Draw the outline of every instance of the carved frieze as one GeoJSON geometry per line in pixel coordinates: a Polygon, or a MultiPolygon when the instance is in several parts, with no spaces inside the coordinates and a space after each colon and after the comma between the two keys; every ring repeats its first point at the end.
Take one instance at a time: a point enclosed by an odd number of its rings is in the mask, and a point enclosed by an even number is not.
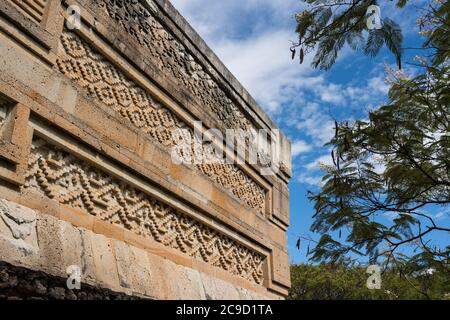
{"type": "Polygon", "coordinates": [[[194,258],[227,271],[257,284],[262,284],[264,257],[257,252],[237,242],[226,235],[167,205],[148,194],[128,184],[125,180],[113,177],[71,154],[56,147],[37,137],[33,142],[26,175],[26,183],[23,188],[36,190],[44,194],[48,197],[68,206],[80,209],[103,220],[123,227],[137,234],[153,240],[166,246],[180,251],[194,258]]]}
{"type": "MultiPolygon", "coordinates": [[[[114,110],[125,119],[160,143],[167,147],[174,147],[172,132],[177,129],[182,129],[189,134],[193,149],[194,133],[192,129],[170,110],[163,106],[145,90],[134,82],[105,58],[72,32],[64,32],[61,37],[62,51],[61,55],[57,61],[58,68],[65,75],[74,81],[96,99],[114,110]]],[[[239,167],[233,164],[213,164],[202,163],[194,164],[195,168],[223,187],[231,192],[246,204],[260,213],[264,213],[266,197],[264,189],[239,167]]],[[[208,150],[203,150],[206,155],[208,150]]]]}
{"type": "Polygon", "coordinates": [[[215,79],[217,77],[216,73],[210,65],[202,65],[173,34],[162,25],[154,14],[138,0],[102,0],[96,2],[98,6],[104,9],[106,13],[130,34],[149,54],[148,59],[155,63],[161,71],[176,81],[178,85],[188,89],[198,101],[199,105],[207,107],[210,111],[215,114],[220,123],[223,123],[225,128],[248,130],[253,126],[243,113],[221,88],[215,79]]]}

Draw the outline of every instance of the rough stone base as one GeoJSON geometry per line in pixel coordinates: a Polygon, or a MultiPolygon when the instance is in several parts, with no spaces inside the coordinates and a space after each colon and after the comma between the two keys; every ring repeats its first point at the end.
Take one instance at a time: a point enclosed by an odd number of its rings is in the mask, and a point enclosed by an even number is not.
{"type": "Polygon", "coordinates": [[[49,275],[45,273],[11,265],[0,261],[0,300],[123,300],[140,299],[139,297],[135,297],[121,293],[114,292],[108,289],[96,287],[86,284],[82,284],[80,290],[69,290],[66,286],[66,279],[60,277],[49,275]]]}

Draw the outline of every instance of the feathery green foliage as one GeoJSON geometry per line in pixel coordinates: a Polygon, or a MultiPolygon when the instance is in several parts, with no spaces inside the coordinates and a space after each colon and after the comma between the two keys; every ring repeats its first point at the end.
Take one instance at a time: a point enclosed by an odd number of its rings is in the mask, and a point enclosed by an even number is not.
{"type": "MultiPolygon", "coordinates": [[[[374,262],[381,258],[390,263],[400,263],[415,272],[431,268],[450,278],[450,229],[448,225],[450,197],[450,36],[450,2],[446,0],[430,0],[418,22],[423,42],[423,51],[428,55],[418,59],[420,74],[410,79],[406,78],[401,71],[389,70],[390,84],[389,103],[368,114],[367,119],[348,122],[336,123],[336,135],[328,145],[332,150],[333,166],[322,166],[325,173],[320,192],[310,192],[310,198],[315,204],[314,222],[310,230],[322,235],[316,246],[310,252],[311,260],[335,263],[343,261],[349,257],[363,256],[374,262]],[[433,242],[434,234],[440,234],[444,240],[439,245],[433,242]],[[437,221],[436,216],[437,211],[446,219],[437,221]],[[332,235],[338,232],[344,236],[337,239],[332,235]]],[[[297,14],[299,41],[298,46],[308,52],[316,51],[313,61],[313,67],[324,69],[331,68],[344,44],[367,55],[376,55],[384,43],[397,58],[399,67],[402,53],[402,37],[400,27],[393,21],[384,17],[382,29],[366,31],[365,10],[376,1],[303,0],[313,5],[312,9],[297,14]]],[[[398,0],[397,7],[401,10],[407,4],[408,0],[398,0]]]]}
{"type": "Polygon", "coordinates": [[[408,270],[397,268],[389,269],[382,273],[381,278],[381,290],[371,290],[367,288],[367,280],[370,275],[366,272],[366,268],[361,266],[350,266],[343,264],[324,264],[318,265],[300,264],[291,266],[291,286],[288,299],[295,300],[379,300],[442,299],[450,299],[450,279],[444,274],[436,272],[413,273],[408,270]]]}
{"type": "MultiPolygon", "coordinates": [[[[388,18],[383,19],[382,25],[381,29],[367,30],[367,11],[370,6],[377,3],[377,1],[371,0],[355,0],[351,1],[339,0],[302,0],[313,7],[296,14],[297,26],[296,31],[299,36],[299,41],[290,49],[294,52],[295,48],[300,48],[300,59],[302,64],[305,54],[317,49],[313,61],[313,67],[325,70],[330,69],[335,62],[340,50],[347,44],[354,50],[360,51],[369,56],[375,56],[383,46],[385,44],[394,55],[399,63],[402,55],[402,46],[403,38],[401,30],[398,24],[392,20],[388,18]]],[[[402,7],[406,4],[407,0],[398,0],[397,6],[402,7]]]]}

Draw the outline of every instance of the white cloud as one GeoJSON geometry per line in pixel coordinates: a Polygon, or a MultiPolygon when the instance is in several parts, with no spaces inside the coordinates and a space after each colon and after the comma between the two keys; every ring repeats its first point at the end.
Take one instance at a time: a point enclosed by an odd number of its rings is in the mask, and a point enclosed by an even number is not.
{"type": "Polygon", "coordinates": [[[320,86],[317,91],[322,101],[326,102],[340,105],[344,103],[345,99],[342,88],[340,85],[336,85],[336,84],[331,83],[326,86],[320,86]]]}
{"type": "Polygon", "coordinates": [[[266,111],[272,114],[278,113],[282,104],[292,97],[291,95],[292,91],[300,91],[300,86],[304,81],[304,77],[312,71],[309,66],[308,62],[301,66],[290,60],[290,44],[289,40],[294,38],[291,31],[282,29],[278,30],[270,30],[256,37],[243,40],[234,40],[228,39],[223,41],[216,45],[216,52],[221,59],[226,62],[227,66],[236,77],[261,104],[266,111]]]}
{"type": "Polygon", "coordinates": [[[312,146],[306,143],[306,142],[302,140],[299,140],[292,142],[291,149],[292,157],[295,157],[303,153],[306,153],[312,150],[312,146]]]}
{"type": "Polygon", "coordinates": [[[435,213],[434,219],[438,221],[444,220],[450,218],[450,209],[446,209],[448,210],[443,210],[439,212],[436,215],[435,213]]]}
{"type": "Polygon", "coordinates": [[[206,0],[171,0],[172,3],[197,31],[209,42],[214,42],[220,39],[242,39],[243,31],[247,34],[255,35],[263,30],[273,29],[277,29],[288,24],[293,16],[304,4],[297,0],[283,0],[279,1],[271,0],[206,0]]]}
{"type": "Polygon", "coordinates": [[[308,102],[302,110],[300,114],[291,118],[289,124],[294,126],[298,130],[308,136],[309,136],[313,144],[318,147],[322,147],[326,143],[333,137],[334,131],[334,123],[331,119],[330,115],[323,108],[320,104],[313,102],[308,102]]]}
{"type": "Polygon", "coordinates": [[[386,95],[387,94],[389,90],[389,86],[388,84],[382,76],[378,76],[376,77],[370,78],[368,82],[368,88],[371,89],[377,93],[386,95]]]}
{"type": "Polygon", "coordinates": [[[312,186],[316,186],[321,187],[322,177],[321,175],[312,175],[308,173],[300,173],[297,177],[297,179],[299,182],[307,184],[312,186]]]}
{"type": "Polygon", "coordinates": [[[316,170],[320,170],[320,165],[323,164],[328,166],[332,166],[333,164],[332,158],[330,154],[326,154],[319,157],[313,161],[305,165],[304,167],[311,171],[316,170]]]}
{"type": "Polygon", "coordinates": [[[299,182],[307,184],[312,186],[316,186],[320,187],[322,185],[322,181],[323,173],[320,167],[323,163],[323,165],[332,166],[333,162],[330,154],[325,154],[316,158],[312,161],[302,166],[303,169],[299,169],[299,174],[297,175],[297,179],[299,182]]]}

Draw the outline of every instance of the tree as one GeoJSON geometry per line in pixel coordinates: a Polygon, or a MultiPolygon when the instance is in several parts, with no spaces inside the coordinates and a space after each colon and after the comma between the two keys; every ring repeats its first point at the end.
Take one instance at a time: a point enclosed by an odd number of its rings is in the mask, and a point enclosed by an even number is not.
{"type": "MultiPolygon", "coordinates": [[[[384,257],[387,267],[396,266],[410,276],[431,269],[450,276],[450,227],[435,220],[434,211],[449,216],[450,188],[450,81],[449,75],[450,37],[450,2],[446,0],[430,0],[427,7],[423,8],[424,15],[417,21],[420,33],[424,39],[422,49],[424,54],[415,64],[420,71],[418,75],[410,79],[406,78],[401,71],[390,70],[389,74],[391,83],[388,103],[369,113],[366,120],[336,122],[335,135],[328,145],[334,165],[324,167],[323,185],[319,191],[308,193],[315,205],[314,221],[311,230],[322,235],[310,254],[313,261],[323,261],[332,263],[356,256],[369,257],[371,262],[384,257]],[[438,245],[433,242],[433,237],[439,233],[444,240],[438,245]]],[[[404,51],[402,32],[399,26],[392,20],[384,18],[381,29],[367,30],[366,15],[367,9],[378,1],[360,0],[347,1],[339,0],[303,0],[313,6],[297,15],[299,42],[291,48],[294,57],[299,47],[301,63],[305,54],[314,53],[313,67],[328,70],[335,62],[339,52],[346,43],[352,48],[371,56],[376,55],[384,43],[394,55],[399,69],[404,51]]],[[[397,0],[398,11],[403,9],[409,0],[397,0]]]]}
{"type": "MultiPolygon", "coordinates": [[[[367,13],[370,6],[376,4],[378,1],[368,0],[355,0],[351,1],[337,0],[302,0],[313,5],[312,9],[305,10],[296,14],[297,26],[296,31],[299,36],[299,42],[290,48],[295,58],[296,48],[300,47],[300,62],[303,63],[304,55],[317,48],[317,51],[313,60],[313,67],[328,70],[335,62],[339,51],[347,44],[354,50],[362,51],[368,55],[375,56],[380,50],[385,43],[392,53],[396,56],[399,67],[402,53],[401,47],[403,39],[401,29],[398,24],[389,18],[385,18],[380,29],[367,30],[367,13]]],[[[407,0],[398,0],[397,4],[400,8],[405,6],[407,0]]]]}
{"type": "Polygon", "coordinates": [[[381,286],[381,290],[371,290],[367,288],[367,280],[369,276],[366,272],[366,268],[362,266],[351,266],[339,263],[329,263],[317,265],[305,264],[291,265],[291,286],[288,298],[292,300],[374,300],[378,299],[389,300],[420,299],[426,298],[443,299],[448,299],[450,291],[450,283],[448,277],[440,273],[429,273],[417,274],[410,277],[409,282],[405,281],[399,269],[392,268],[388,270],[383,274],[381,286]]]}

